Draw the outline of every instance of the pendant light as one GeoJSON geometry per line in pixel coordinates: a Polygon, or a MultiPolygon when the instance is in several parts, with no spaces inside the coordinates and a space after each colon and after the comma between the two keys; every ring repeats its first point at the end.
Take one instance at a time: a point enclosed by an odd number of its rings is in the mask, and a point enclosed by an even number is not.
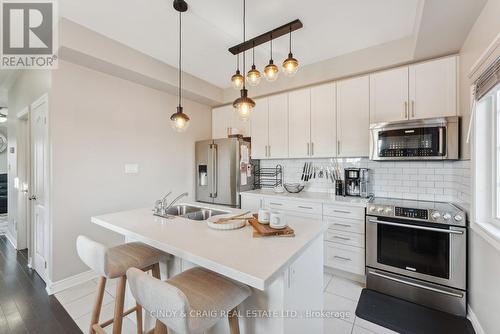
{"type": "Polygon", "coordinates": [[[188,7],[187,3],[183,0],[173,0],[173,6],[179,13],[179,77],[178,92],[179,104],[176,113],[172,114],[170,118],[172,127],[175,131],[180,132],[185,131],[188,127],[190,118],[183,112],[183,108],[181,104],[182,93],[181,88],[182,80],[181,82],[182,72],[182,47],[182,33],[181,35],[182,24],[181,17],[183,12],[187,11],[188,7]]]}
{"type": "Polygon", "coordinates": [[[270,47],[271,53],[271,57],[269,63],[265,68],[264,70],[264,74],[267,80],[271,82],[276,80],[278,78],[279,72],[278,68],[273,62],[272,55],[272,51],[273,41],[272,36],[271,34],[270,47]]]}
{"type": "Polygon", "coordinates": [[[240,90],[243,86],[244,79],[243,75],[241,75],[239,68],[239,53],[237,56],[237,68],[236,72],[231,78],[232,85],[234,89],[240,90]]]}
{"type": "Polygon", "coordinates": [[[255,47],[254,45],[252,49],[253,57],[253,63],[251,69],[247,74],[247,79],[250,86],[257,86],[260,82],[261,78],[261,74],[259,70],[256,69],[255,62],[255,47]]]}
{"type": "MultiPolygon", "coordinates": [[[[240,118],[245,121],[249,119],[251,115],[252,111],[255,106],[255,102],[250,98],[248,96],[248,92],[245,86],[245,81],[243,81],[243,87],[240,91],[240,97],[236,99],[233,103],[233,107],[237,110],[240,118]]],[[[245,19],[246,13],[246,0],[243,0],[243,44],[245,41],[245,33],[246,17],[245,19]]],[[[245,73],[245,52],[243,52],[243,73],[245,73]]]]}
{"type": "Polygon", "coordinates": [[[289,39],[289,51],[288,58],[284,60],[282,65],[284,74],[287,76],[291,77],[295,75],[298,69],[299,65],[298,60],[294,58],[291,49],[291,35],[292,31],[290,26],[289,39]]]}

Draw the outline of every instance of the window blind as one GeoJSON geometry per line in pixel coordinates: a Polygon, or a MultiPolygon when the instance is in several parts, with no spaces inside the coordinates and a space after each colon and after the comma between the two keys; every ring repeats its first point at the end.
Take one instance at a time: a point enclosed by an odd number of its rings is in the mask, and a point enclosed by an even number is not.
{"type": "Polygon", "coordinates": [[[500,82],[500,57],[499,57],[480,75],[475,84],[475,98],[479,101],[483,97],[500,82]]]}

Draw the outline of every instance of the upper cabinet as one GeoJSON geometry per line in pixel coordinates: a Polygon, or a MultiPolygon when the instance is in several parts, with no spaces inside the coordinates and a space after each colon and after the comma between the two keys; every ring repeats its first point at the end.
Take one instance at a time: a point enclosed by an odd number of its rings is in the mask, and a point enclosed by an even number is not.
{"type": "Polygon", "coordinates": [[[457,57],[453,56],[424,62],[391,70],[370,74],[370,122],[373,123],[452,116],[457,116],[457,57]]]}
{"type": "Polygon", "coordinates": [[[408,68],[404,67],[376,73],[370,75],[370,122],[374,123],[396,121],[408,119],[408,68]]]}
{"type": "Polygon", "coordinates": [[[338,152],[337,156],[342,157],[360,157],[369,155],[369,130],[370,84],[368,76],[362,76],[337,82],[337,140],[337,146],[338,152]]]}
{"type": "Polygon", "coordinates": [[[250,136],[251,132],[251,122],[241,120],[238,114],[232,106],[233,105],[224,106],[212,109],[212,139],[227,138],[231,131],[234,133],[238,133],[246,137],[250,136]]]}
{"type": "Polygon", "coordinates": [[[289,157],[294,158],[306,157],[310,155],[311,129],[310,120],[311,112],[310,114],[311,101],[310,88],[299,90],[290,92],[288,96],[289,98],[289,138],[288,142],[289,152],[289,157]]]}
{"type": "Polygon", "coordinates": [[[409,114],[410,119],[419,119],[435,117],[454,116],[457,114],[457,57],[449,57],[436,60],[429,61],[409,66],[409,114]]]}
{"type": "Polygon", "coordinates": [[[336,125],[336,108],[335,99],[336,89],[335,91],[336,84],[334,83],[322,84],[324,85],[315,86],[311,88],[311,139],[310,156],[315,157],[331,157],[336,156],[336,125]]]}
{"type": "Polygon", "coordinates": [[[288,158],[288,97],[286,93],[265,98],[255,100],[256,104],[251,117],[252,124],[251,128],[252,148],[252,158],[257,159],[267,159],[288,158]]]}

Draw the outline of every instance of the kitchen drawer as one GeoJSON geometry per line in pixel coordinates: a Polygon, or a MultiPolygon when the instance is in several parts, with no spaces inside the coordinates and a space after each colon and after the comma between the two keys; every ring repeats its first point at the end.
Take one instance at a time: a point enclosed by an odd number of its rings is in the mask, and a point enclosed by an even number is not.
{"type": "Polygon", "coordinates": [[[329,228],[333,230],[349,232],[363,234],[365,233],[365,220],[350,219],[333,217],[328,217],[324,216],[324,222],[328,224],[329,228]]]}
{"type": "Polygon", "coordinates": [[[361,248],[325,241],[324,250],[324,262],[325,266],[334,268],[360,275],[365,275],[365,252],[364,248],[361,248]]]}
{"type": "Polygon", "coordinates": [[[267,198],[265,202],[266,202],[266,207],[273,210],[277,210],[292,211],[297,212],[314,215],[322,215],[322,203],[305,202],[301,201],[287,200],[271,198],[267,198]]]}
{"type": "Polygon", "coordinates": [[[338,205],[332,204],[328,204],[323,206],[323,215],[326,216],[354,219],[360,219],[364,220],[365,214],[365,207],[357,207],[338,205]]]}
{"type": "Polygon", "coordinates": [[[355,233],[337,231],[329,229],[325,232],[324,236],[324,240],[342,244],[347,245],[363,248],[365,247],[364,235],[355,233]]]}

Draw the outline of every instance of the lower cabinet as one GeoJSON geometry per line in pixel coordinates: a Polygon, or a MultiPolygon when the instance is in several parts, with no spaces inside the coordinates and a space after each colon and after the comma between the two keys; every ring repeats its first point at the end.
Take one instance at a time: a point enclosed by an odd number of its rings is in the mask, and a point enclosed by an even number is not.
{"type": "Polygon", "coordinates": [[[344,271],[358,275],[365,275],[365,207],[356,207],[340,204],[323,204],[316,202],[309,202],[297,199],[287,199],[276,196],[261,196],[253,194],[241,194],[241,208],[255,212],[260,208],[285,211],[289,217],[294,216],[316,220],[321,220],[328,225],[328,229],[324,235],[324,263],[325,267],[344,271]]]}

